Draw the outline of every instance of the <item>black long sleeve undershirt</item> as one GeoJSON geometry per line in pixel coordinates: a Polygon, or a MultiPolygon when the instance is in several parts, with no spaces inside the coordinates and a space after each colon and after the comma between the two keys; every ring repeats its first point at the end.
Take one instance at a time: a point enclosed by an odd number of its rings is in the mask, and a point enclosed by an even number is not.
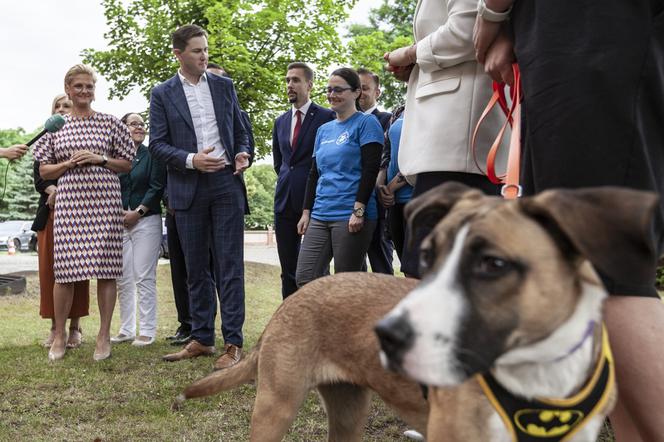
{"type": "MultiPolygon", "coordinates": [[[[355,201],[359,202],[366,205],[374,188],[376,179],[379,169],[382,147],[381,143],[370,143],[360,147],[362,172],[355,201]]],[[[311,210],[314,204],[316,188],[319,176],[316,159],[314,156],[312,163],[305,190],[303,210],[311,210]]]]}

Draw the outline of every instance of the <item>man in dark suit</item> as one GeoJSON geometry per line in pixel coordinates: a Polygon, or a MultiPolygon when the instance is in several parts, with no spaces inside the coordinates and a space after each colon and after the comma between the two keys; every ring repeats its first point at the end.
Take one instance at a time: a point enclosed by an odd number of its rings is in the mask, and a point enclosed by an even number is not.
{"type": "Polygon", "coordinates": [[[221,278],[219,298],[225,351],[215,363],[215,369],[227,368],[239,362],[243,343],[242,327],[244,322],[243,216],[246,202],[246,190],[240,175],[249,165],[249,144],[232,81],[215,75],[206,75],[208,56],[207,33],[197,25],[186,25],[173,32],[173,51],[180,65],[177,75],[152,89],[150,109],[150,149],[155,158],[167,164],[168,176],[168,199],[170,208],[174,210],[179,235],[185,257],[192,323],[191,341],[179,352],[164,356],[164,360],[175,361],[214,353],[215,284],[210,269],[210,252],[221,278]]]}
{"type": "Polygon", "coordinates": [[[334,113],[328,109],[318,106],[310,100],[310,93],[313,86],[313,72],[307,64],[295,61],[287,66],[286,83],[288,99],[292,105],[291,109],[279,116],[275,121],[273,129],[272,150],[275,171],[278,175],[274,205],[277,248],[281,266],[282,294],[284,299],[297,290],[295,276],[301,240],[297,230],[297,224],[301,217],[306,183],[311,166],[313,149],[317,130],[321,125],[334,119],[334,113]]]}
{"type": "MultiPolygon", "coordinates": [[[[376,273],[393,274],[393,253],[394,247],[390,239],[386,238],[386,224],[385,209],[378,203],[378,219],[371,243],[367,253],[372,270],[376,273]]],[[[378,119],[385,133],[388,129],[390,120],[392,114],[388,112],[382,112],[377,109],[377,101],[381,94],[379,77],[371,71],[363,68],[357,70],[360,77],[362,92],[359,101],[361,110],[365,113],[375,115],[378,119]]]]}

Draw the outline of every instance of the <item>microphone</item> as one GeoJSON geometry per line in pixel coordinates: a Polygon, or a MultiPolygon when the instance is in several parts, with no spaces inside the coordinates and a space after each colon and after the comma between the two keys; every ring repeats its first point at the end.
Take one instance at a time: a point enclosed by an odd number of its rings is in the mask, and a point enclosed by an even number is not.
{"type": "Polygon", "coordinates": [[[34,137],[26,143],[29,147],[33,144],[46,133],[53,133],[58,131],[64,126],[66,122],[62,115],[56,113],[49,117],[44,124],[44,128],[34,137]]]}

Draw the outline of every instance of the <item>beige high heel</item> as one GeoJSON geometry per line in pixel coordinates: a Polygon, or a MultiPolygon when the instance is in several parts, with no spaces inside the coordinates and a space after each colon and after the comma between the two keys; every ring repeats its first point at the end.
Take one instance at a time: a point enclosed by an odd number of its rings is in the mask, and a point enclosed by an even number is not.
{"type": "Polygon", "coordinates": [[[55,343],[55,339],[48,353],[48,360],[51,362],[57,361],[63,359],[66,351],[66,345],[63,345],[62,349],[54,349],[55,343]]]}
{"type": "Polygon", "coordinates": [[[102,361],[111,357],[111,344],[109,340],[108,343],[108,351],[102,353],[97,351],[97,347],[95,347],[95,351],[93,355],[93,360],[97,361],[102,361]]]}

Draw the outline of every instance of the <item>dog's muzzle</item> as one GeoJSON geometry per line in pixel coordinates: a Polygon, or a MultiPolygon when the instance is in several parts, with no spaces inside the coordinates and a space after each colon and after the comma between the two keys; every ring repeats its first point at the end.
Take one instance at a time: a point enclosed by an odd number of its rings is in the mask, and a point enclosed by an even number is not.
{"type": "Polygon", "coordinates": [[[381,348],[387,360],[387,368],[394,371],[400,371],[405,353],[412,347],[415,336],[415,332],[410,324],[408,314],[404,312],[397,315],[388,315],[378,322],[374,329],[378,337],[381,348]]]}

